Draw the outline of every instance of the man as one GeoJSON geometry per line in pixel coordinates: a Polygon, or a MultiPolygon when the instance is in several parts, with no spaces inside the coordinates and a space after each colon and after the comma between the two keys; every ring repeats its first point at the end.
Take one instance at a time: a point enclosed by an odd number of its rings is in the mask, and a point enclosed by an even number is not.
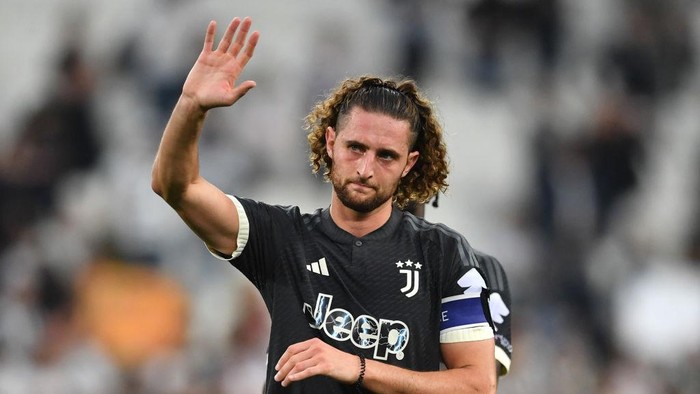
{"type": "Polygon", "coordinates": [[[318,104],[306,118],[313,171],[321,170],[333,186],[330,206],[305,215],[296,207],[275,206],[225,194],[199,175],[197,144],[207,110],[233,104],[256,85],[253,81],[236,82],[258,43],[259,32],[250,33],[251,20],[234,18],[214,48],[215,22],[209,23],[202,51],[185,81],[181,96],[168,122],[154,163],[152,188],[169,203],[216,257],[228,260],[249,278],[262,294],[272,319],[265,391],[303,393],[386,392],[445,393],[495,392],[494,342],[479,259],[461,235],[443,225],[431,224],[399,209],[412,201],[424,202],[446,187],[447,161],[441,130],[429,102],[422,97],[412,81],[396,82],[367,77],[345,81],[327,100],[318,104]]]}

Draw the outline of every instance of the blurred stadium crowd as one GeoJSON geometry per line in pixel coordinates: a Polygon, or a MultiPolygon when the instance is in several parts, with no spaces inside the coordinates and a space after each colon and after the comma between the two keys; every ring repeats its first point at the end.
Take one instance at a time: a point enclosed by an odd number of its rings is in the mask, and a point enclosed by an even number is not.
{"type": "Polygon", "coordinates": [[[259,85],[233,108],[210,113],[201,145],[202,173],[227,192],[309,210],[326,204],[330,189],[309,173],[302,119],[313,102],[345,76],[367,73],[415,77],[436,103],[445,126],[452,166],[449,192],[440,196],[439,208],[427,207],[426,217],[460,230],[475,247],[498,257],[508,271],[512,294],[514,359],[511,373],[500,381],[501,393],[691,394],[700,390],[700,4],[691,0],[399,0],[325,1],[121,0],[4,0],[2,6],[0,128],[0,393],[260,393],[264,372],[268,319],[258,295],[236,270],[212,258],[173,212],[150,190],[150,169],[160,135],[186,75],[200,49],[207,21],[216,19],[222,27],[234,16],[251,15],[262,40],[245,76],[259,85]]]}

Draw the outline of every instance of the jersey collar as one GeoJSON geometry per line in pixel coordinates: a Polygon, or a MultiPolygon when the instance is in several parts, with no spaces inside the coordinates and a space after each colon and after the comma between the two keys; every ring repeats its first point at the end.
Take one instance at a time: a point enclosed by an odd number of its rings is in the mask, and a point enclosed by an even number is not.
{"type": "Polygon", "coordinates": [[[378,229],[360,238],[356,237],[337,226],[331,217],[329,208],[323,209],[321,213],[321,225],[322,231],[330,237],[333,241],[341,243],[351,243],[359,239],[364,241],[371,240],[378,240],[386,238],[392,235],[397,229],[403,215],[402,211],[395,207],[392,207],[392,212],[388,221],[378,229]]]}

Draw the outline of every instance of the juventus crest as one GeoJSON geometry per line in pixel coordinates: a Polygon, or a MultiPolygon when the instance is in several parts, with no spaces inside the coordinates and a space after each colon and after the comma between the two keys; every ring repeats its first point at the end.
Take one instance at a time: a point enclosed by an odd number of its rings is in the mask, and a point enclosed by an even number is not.
{"type": "Polygon", "coordinates": [[[422,266],[419,262],[414,262],[409,259],[404,262],[400,261],[396,262],[396,265],[399,270],[399,273],[405,275],[406,279],[406,284],[400,290],[406,297],[410,298],[416,295],[419,289],[420,285],[420,277],[419,277],[422,266]]]}

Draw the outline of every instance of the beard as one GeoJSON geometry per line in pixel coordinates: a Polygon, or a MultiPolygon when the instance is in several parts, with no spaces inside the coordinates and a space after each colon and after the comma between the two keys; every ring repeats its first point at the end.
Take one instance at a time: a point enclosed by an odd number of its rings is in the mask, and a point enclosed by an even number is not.
{"type": "Polygon", "coordinates": [[[330,179],[337,196],[344,206],[360,213],[369,213],[382,205],[387,201],[393,198],[393,193],[398,185],[398,182],[389,189],[381,189],[375,185],[374,186],[362,179],[342,179],[332,170],[330,179]],[[351,183],[360,183],[374,190],[373,194],[368,196],[357,193],[350,190],[351,183]]]}

